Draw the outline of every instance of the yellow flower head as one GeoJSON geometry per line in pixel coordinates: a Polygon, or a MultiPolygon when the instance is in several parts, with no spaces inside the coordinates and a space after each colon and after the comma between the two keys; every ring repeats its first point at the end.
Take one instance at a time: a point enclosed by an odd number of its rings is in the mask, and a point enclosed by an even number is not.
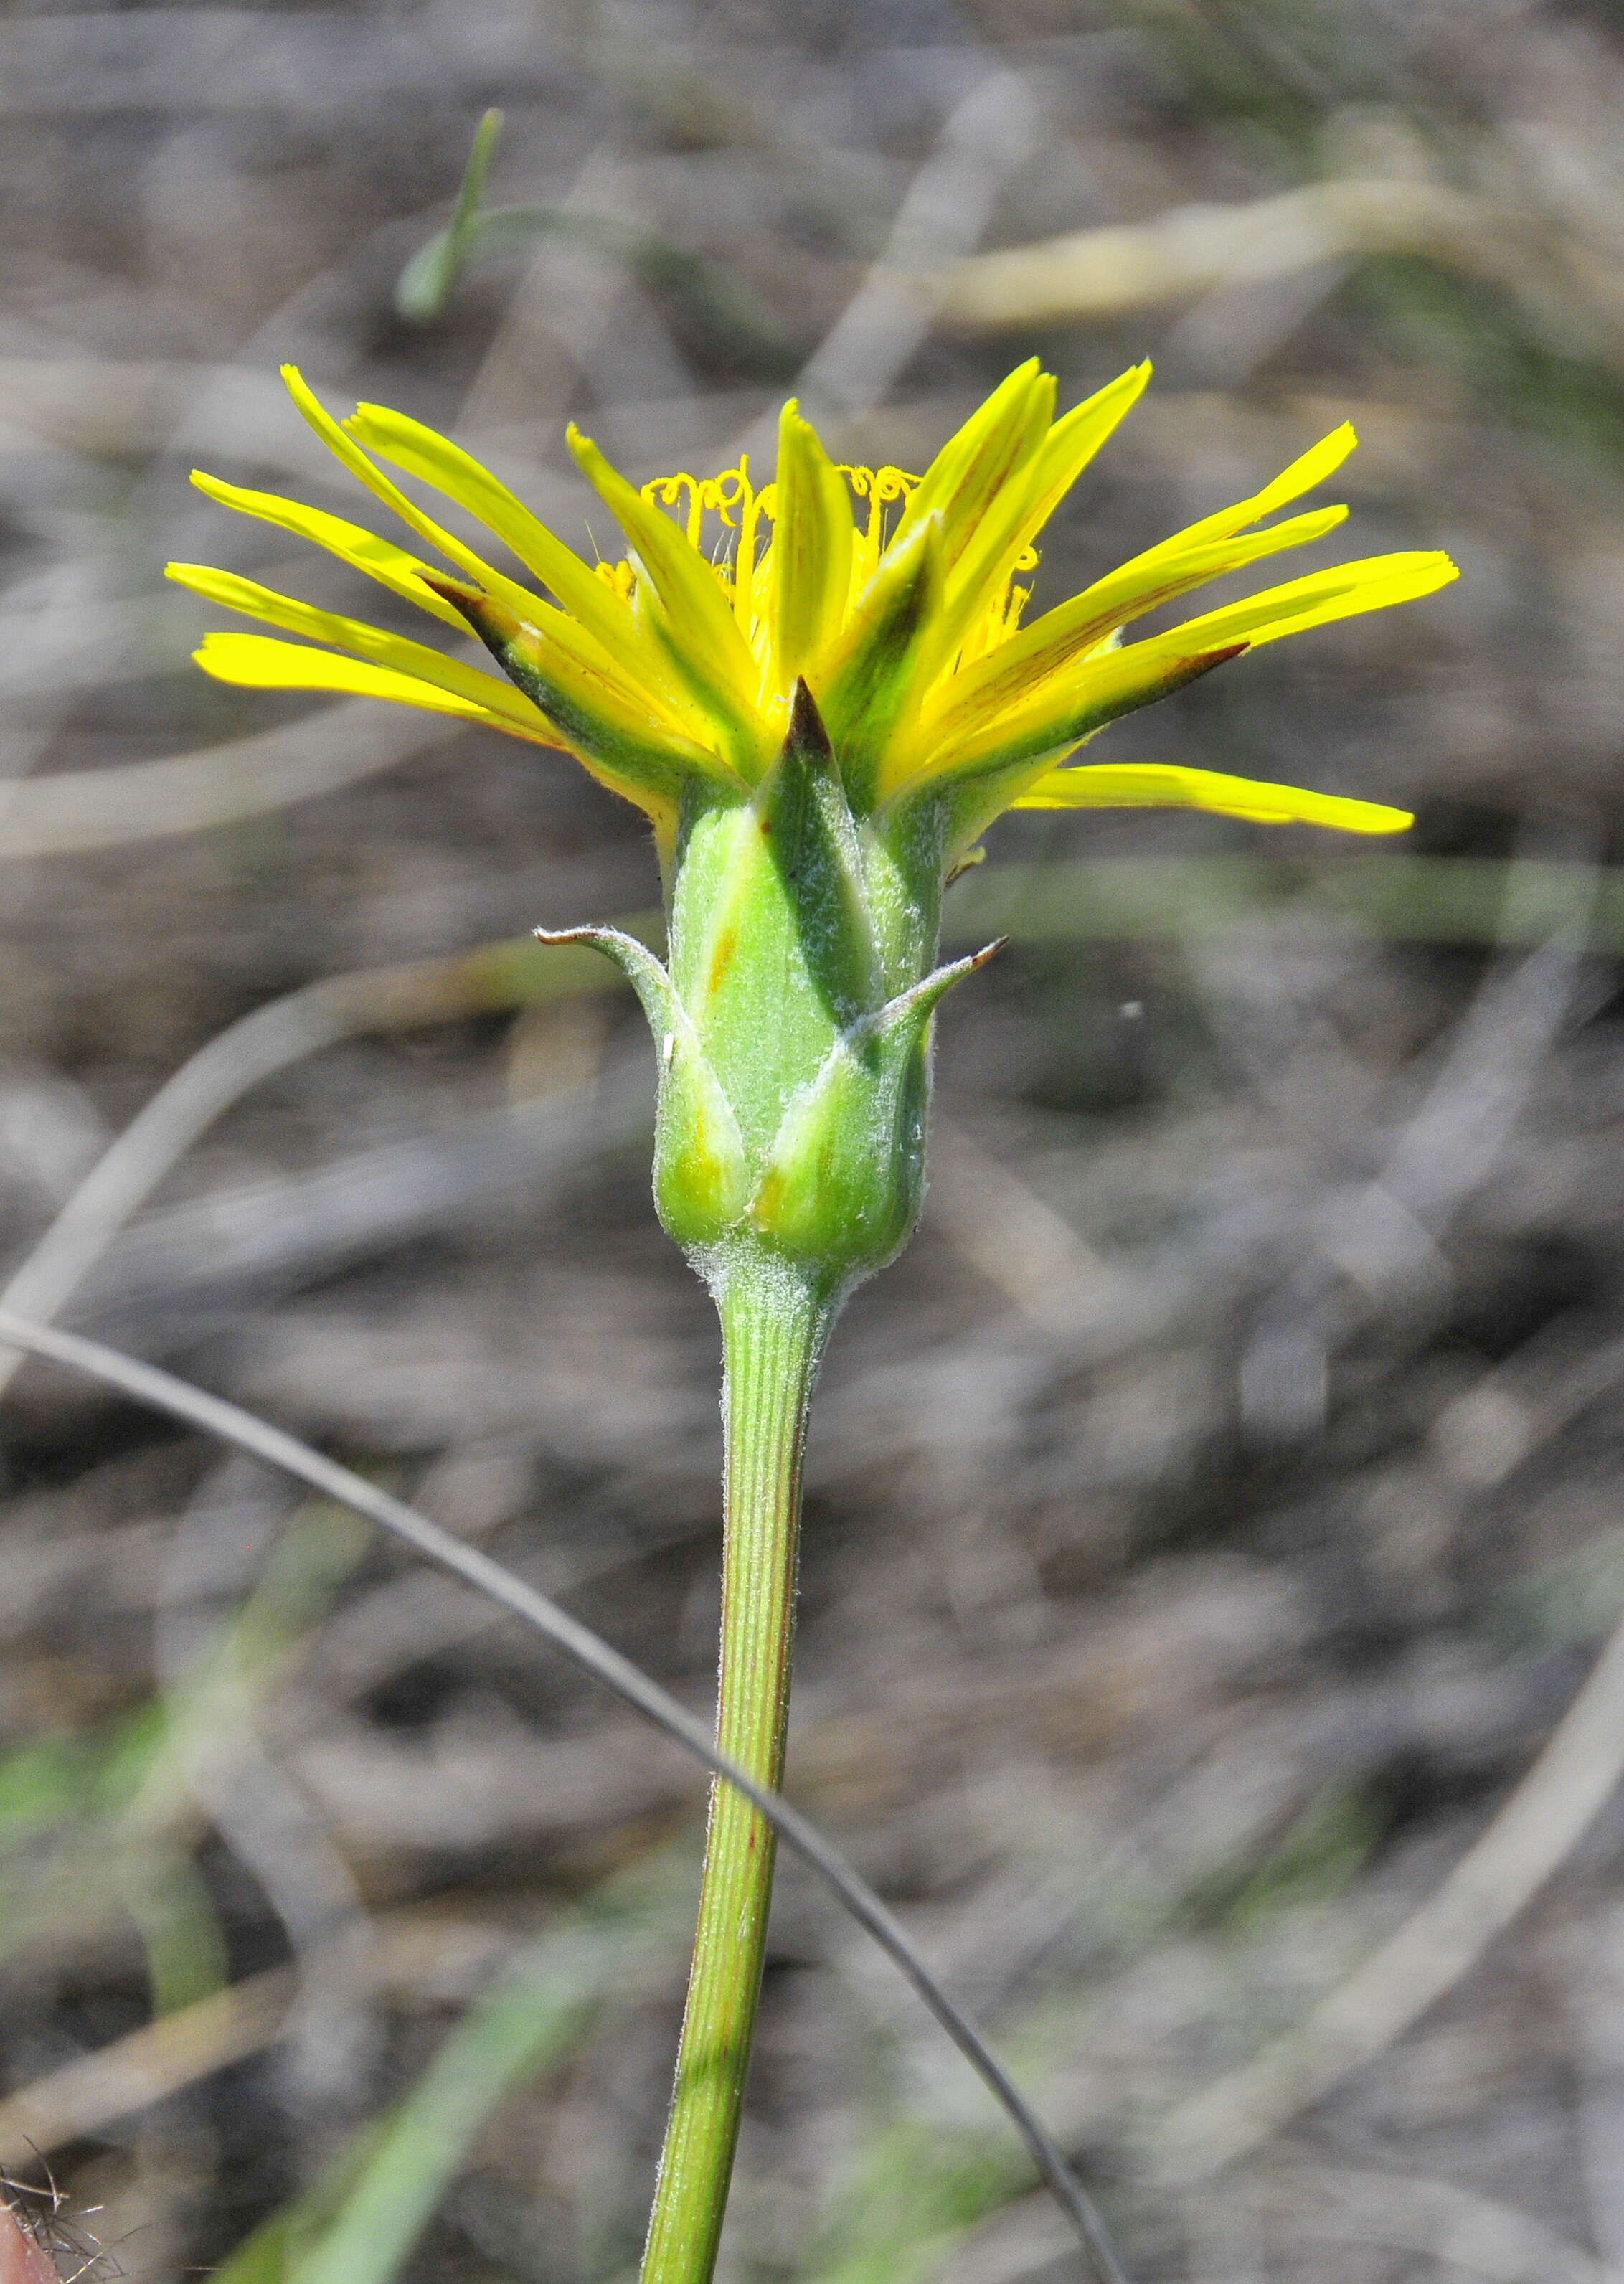
{"type": "Polygon", "coordinates": [[[1268,823],[1295,819],[1367,833],[1401,830],[1410,819],[1394,809],[1167,766],[1062,767],[1068,755],[1103,725],[1261,642],[1433,591],[1457,575],[1439,551],[1394,553],[1324,569],[1132,643],[1123,631],[1155,608],[1265,557],[1323,537],[1347,514],[1339,506],[1264,522],[1334,472],[1356,441],[1344,424],[1255,495],[1189,528],[1023,627],[1037,534],[1147,382],[1149,365],[1137,366],[1057,420],[1054,381],[1033,361],[1011,374],[916,479],[897,470],[837,466],[792,403],[782,413],[775,481],[757,490],[746,462],[703,481],[682,473],[636,489],[574,429],[570,450],[625,535],[625,561],[589,566],[462,449],[403,414],[365,404],[340,425],[286,367],[293,403],[347,470],[457,575],[326,512],[196,474],[209,497],[308,538],[456,631],[475,630],[504,670],[501,679],[434,649],[200,566],[170,565],[179,583],[305,642],[224,633],[207,636],[197,661],[229,683],[366,693],[471,720],[574,754],[596,777],[644,808],[666,839],[689,787],[741,796],[761,783],[783,742],[798,683],[810,691],[857,816],[935,803],[950,856],[1008,807],[1196,806],[1268,823]],[[449,498],[486,528],[526,575],[499,569],[434,519],[379,463],[449,498]]]}

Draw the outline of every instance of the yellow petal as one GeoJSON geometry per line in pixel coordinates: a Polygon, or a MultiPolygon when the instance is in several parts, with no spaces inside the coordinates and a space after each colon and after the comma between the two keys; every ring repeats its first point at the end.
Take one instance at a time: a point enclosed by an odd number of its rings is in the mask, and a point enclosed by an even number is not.
{"type": "MultiPolygon", "coordinates": [[[[238,575],[207,567],[173,562],[166,567],[166,577],[210,600],[312,641],[327,644],[467,700],[486,714],[503,716],[519,733],[558,742],[534,706],[508,683],[410,640],[347,617],[324,612],[238,575]]],[[[466,625],[453,610],[453,621],[465,634],[466,625]]]]}
{"type": "Polygon", "coordinates": [[[281,376],[297,408],[323,442],[363,486],[405,522],[425,542],[516,609],[524,610],[534,599],[524,588],[496,570],[460,540],[434,521],[373,464],[370,458],[319,403],[295,366],[284,365],[281,376]]]}
{"type": "Polygon", "coordinates": [[[919,660],[931,643],[942,587],[941,518],[933,515],[887,551],[837,641],[819,661],[812,692],[839,757],[847,794],[860,808],[871,799],[883,766],[886,747],[914,713],[922,676],[919,660]]]}
{"type": "MultiPolygon", "coordinates": [[[[624,598],[549,530],[513,494],[465,450],[422,424],[386,407],[362,403],[342,426],[362,443],[414,476],[441,490],[503,540],[516,558],[622,663],[629,651],[644,651],[624,598]]],[[[652,654],[637,656],[632,669],[635,678],[660,677],[663,669],[652,654]]]]}
{"type": "Polygon", "coordinates": [[[1148,359],[1117,378],[1054,423],[1019,476],[990,506],[949,582],[949,602],[942,631],[941,652],[946,656],[956,648],[991,588],[1003,588],[1017,562],[1091,460],[1136,403],[1150,379],[1152,368],[1148,359]]]}
{"type": "Polygon", "coordinates": [[[1053,770],[1011,805],[1016,809],[1148,808],[1192,808],[1269,825],[1295,822],[1366,834],[1394,833],[1409,828],[1414,817],[1397,808],[1214,772],[1161,764],[1077,765],[1053,770]]]}
{"type": "Polygon", "coordinates": [[[775,537],[771,555],[776,694],[787,692],[809,661],[816,657],[838,630],[849,594],[854,534],[850,494],[816,434],[792,400],[782,409],[776,477],[775,537]]]}
{"type": "Polygon", "coordinates": [[[1246,645],[1237,643],[1211,649],[1168,653],[1147,643],[1114,650],[1090,660],[1073,676],[1049,685],[1038,699],[978,724],[953,740],[940,739],[923,727],[894,762],[894,779],[885,789],[889,797],[901,797],[934,786],[952,787],[1006,774],[1022,766],[1060,756],[1113,719],[1159,699],[1240,653],[1246,645]]]}
{"type": "Polygon", "coordinates": [[[1011,373],[940,450],[910,496],[894,535],[900,540],[930,513],[941,515],[944,557],[950,570],[975,534],[980,519],[1004,487],[1012,482],[1037,453],[1049,430],[1056,385],[1035,357],[1011,373]]]}
{"type": "Polygon", "coordinates": [[[893,763],[905,791],[927,779],[983,777],[1006,771],[1020,762],[1059,756],[1097,728],[1260,642],[1431,593],[1459,575],[1447,555],[1428,551],[1369,559],[1299,580],[1185,623],[1161,636],[1089,656],[1003,712],[970,708],[949,731],[943,723],[921,722],[893,763]]]}
{"type": "Polygon", "coordinates": [[[216,503],[262,520],[315,544],[459,631],[463,626],[457,614],[422,581],[430,566],[371,533],[340,518],[279,496],[233,486],[197,469],[191,473],[193,485],[216,503]]]}
{"type": "Polygon", "coordinates": [[[1054,423],[1035,456],[1032,470],[1032,497],[1027,512],[1034,520],[1018,535],[1020,548],[1028,544],[1085,468],[1136,403],[1152,378],[1152,363],[1146,358],[1102,387],[1054,423]]]}
{"type": "Polygon", "coordinates": [[[1294,519],[1249,536],[1231,538],[1170,556],[1161,550],[1138,558],[1051,611],[935,691],[926,714],[928,726],[950,738],[1006,707],[1034,698],[1047,679],[1073,667],[1111,633],[1177,596],[1279,551],[1315,542],[1344,521],[1347,510],[1339,506],[1294,519]]]}
{"type": "Polygon", "coordinates": [[[1351,424],[1346,421],[1292,463],[1258,493],[1170,536],[1144,560],[1220,540],[1246,529],[1278,508],[1295,500],[1332,474],[1355,449],[1358,440],[1351,424]]]}
{"type": "Polygon", "coordinates": [[[615,516],[669,617],[673,640],[671,663],[689,676],[694,691],[753,746],[760,745],[760,728],[754,711],[755,666],[719,578],[675,522],[658,507],[644,498],[613,469],[596,445],[572,426],[567,439],[578,465],[615,516]]]}
{"type": "Polygon", "coordinates": [[[198,666],[218,680],[230,684],[266,689],[308,690],[355,694],[394,701],[484,724],[546,745],[552,739],[521,730],[512,721],[469,700],[394,670],[338,654],[254,635],[211,632],[192,655],[198,666]]]}
{"type": "Polygon", "coordinates": [[[650,792],[667,802],[699,776],[743,793],[744,787],[715,755],[673,731],[605,660],[598,646],[570,616],[548,606],[535,603],[522,620],[480,591],[447,580],[443,588],[512,679],[558,730],[573,753],[614,788],[636,800],[650,792]]]}
{"type": "Polygon", "coordinates": [[[1357,560],[1276,588],[1192,620],[1133,648],[1183,649],[1192,644],[1204,647],[1243,639],[1250,647],[1346,617],[1425,597],[1459,577],[1458,567],[1442,551],[1417,550],[1357,560]]]}

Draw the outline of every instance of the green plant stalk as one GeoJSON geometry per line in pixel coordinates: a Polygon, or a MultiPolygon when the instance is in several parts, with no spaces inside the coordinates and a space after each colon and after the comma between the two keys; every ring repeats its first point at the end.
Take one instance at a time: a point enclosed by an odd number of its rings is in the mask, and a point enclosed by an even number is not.
{"type": "MultiPolygon", "coordinates": [[[[740,1248],[718,1281],[724,1355],[725,1481],[718,1746],[763,1783],[777,1787],[782,1775],[789,1693],[803,1451],[811,1388],[834,1307],[812,1279],[752,1248],[740,1248]]],[[[675,2085],[643,2264],[643,2284],[710,2284],[722,2226],[761,1985],[774,1869],[775,1835],[756,1811],[728,1786],[713,1786],[694,1948],[675,2085]]]]}

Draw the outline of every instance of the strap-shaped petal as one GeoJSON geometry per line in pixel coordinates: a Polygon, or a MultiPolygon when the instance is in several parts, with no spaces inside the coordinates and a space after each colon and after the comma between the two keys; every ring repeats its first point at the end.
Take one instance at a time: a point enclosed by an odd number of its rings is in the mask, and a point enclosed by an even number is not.
{"type": "Polygon", "coordinates": [[[217,504],[263,520],[312,543],[460,631],[462,623],[455,611],[423,583],[431,567],[410,553],[343,519],[277,495],[236,487],[199,470],[193,470],[191,484],[217,504]]]}
{"type": "Polygon", "coordinates": [[[1030,544],[1085,468],[1136,403],[1152,379],[1152,362],[1147,358],[1109,382],[1054,422],[1034,459],[1030,473],[1030,490],[1022,521],[1010,535],[1009,544],[1016,553],[1030,544]]]}
{"type": "Polygon", "coordinates": [[[347,469],[426,543],[518,610],[534,601],[526,590],[494,568],[465,544],[433,520],[390,480],[323,407],[295,367],[290,364],[282,367],[282,377],[293,403],[316,434],[347,469]]]}
{"type": "Polygon", "coordinates": [[[459,446],[416,420],[384,407],[363,403],[342,425],[357,441],[404,471],[439,489],[502,539],[516,558],[620,661],[629,665],[635,678],[659,685],[665,677],[662,663],[644,649],[624,598],[538,520],[499,480],[459,446]]]}
{"type": "Polygon", "coordinates": [[[774,677],[779,691],[788,692],[810,660],[816,659],[838,630],[851,587],[854,528],[849,490],[793,399],[785,405],[780,419],[776,477],[775,536],[770,556],[774,642],[774,677]]]}
{"type": "Polygon", "coordinates": [[[1293,461],[1259,492],[1175,534],[1140,560],[1147,562],[1225,538],[1248,528],[1265,516],[1302,497],[1334,473],[1355,449],[1358,440],[1351,423],[1344,422],[1293,461]]]}
{"type": "Polygon", "coordinates": [[[668,614],[675,640],[675,661],[687,671],[695,692],[737,736],[741,732],[753,747],[761,741],[754,706],[756,669],[721,582],[712,568],[671,519],[641,495],[610,465],[597,447],[572,426],[566,438],[574,458],[616,519],[668,614]]]}
{"type": "Polygon", "coordinates": [[[206,598],[311,641],[326,644],[466,699],[487,713],[509,719],[521,734],[543,737],[550,744],[561,742],[529,700],[506,682],[409,639],[342,615],[325,612],[233,574],[206,567],[176,562],[166,567],[166,577],[206,598]]]}
{"type": "Polygon", "coordinates": [[[1052,677],[1034,696],[988,718],[965,721],[949,736],[941,725],[921,725],[907,753],[894,757],[893,769],[912,768],[894,789],[902,793],[925,780],[960,781],[1001,775],[1025,762],[1060,756],[1106,722],[1133,710],[1261,641],[1429,594],[1459,575],[1444,553],[1424,551],[1368,559],[1312,575],[1185,623],[1159,637],[1090,656],[1066,673],[1052,677]]]}
{"type": "Polygon", "coordinates": [[[1053,770],[1011,805],[1015,809],[1179,808],[1200,810],[1264,825],[1299,823],[1365,834],[1387,834],[1407,830],[1414,821],[1411,814],[1395,807],[1209,771],[1165,764],[1088,765],[1053,770]]]}
{"type": "Polygon", "coordinates": [[[1035,696],[1049,678],[1069,669],[1117,630],[1176,597],[1278,551],[1316,541],[1346,520],[1347,508],[1337,506],[1294,519],[1247,536],[1233,537],[1169,556],[1161,548],[1136,559],[1041,618],[937,690],[925,716],[927,727],[949,736],[1035,696]]]}
{"type": "Polygon", "coordinates": [[[1190,621],[1132,648],[1173,651],[1243,640],[1251,647],[1340,619],[1425,597],[1459,577],[1458,567],[1441,551],[1414,551],[1359,559],[1273,589],[1190,621]]]}
{"type": "Polygon", "coordinates": [[[1050,757],[1056,760],[1112,720],[1167,694],[1245,651],[1245,642],[1171,653],[1148,643],[1114,650],[1089,661],[1073,677],[1061,678],[1029,704],[1008,711],[956,739],[927,748],[927,758],[883,790],[889,798],[902,798],[938,785],[948,787],[996,776],[1050,757]]]}
{"type": "Polygon", "coordinates": [[[1003,488],[1015,481],[1037,453],[1050,430],[1056,385],[1035,357],[1011,373],[939,451],[910,497],[895,530],[894,544],[932,512],[941,517],[943,551],[949,572],[974,536],[981,518],[1003,488]]]}
{"type": "Polygon", "coordinates": [[[482,591],[447,579],[440,590],[457,607],[519,690],[534,701],[571,750],[607,780],[673,798],[697,778],[743,790],[719,756],[668,727],[605,659],[598,646],[569,615],[535,601],[522,619],[482,591]]]}
{"type": "Polygon", "coordinates": [[[1019,476],[993,501],[951,574],[938,655],[949,658],[991,595],[1001,595],[1018,561],[1094,457],[1138,400],[1151,377],[1152,366],[1147,359],[1118,377],[1053,424],[1019,476]]]}
{"type": "Polygon", "coordinates": [[[234,684],[267,689],[324,691],[378,698],[484,724],[543,746],[557,743],[538,719],[535,731],[522,730],[511,718],[403,672],[332,653],[260,636],[233,633],[210,633],[193,654],[196,664],[216,679],[234,684]]]}

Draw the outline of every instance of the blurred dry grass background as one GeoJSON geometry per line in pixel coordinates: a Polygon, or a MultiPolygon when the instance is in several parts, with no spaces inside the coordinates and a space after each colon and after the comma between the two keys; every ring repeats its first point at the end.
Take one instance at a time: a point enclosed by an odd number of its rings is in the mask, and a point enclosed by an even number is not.
{"type": "MultiPolygon", "coordinates": [[[[0,22],[4,640],[0,645],[0,1188],[12,1298],[171,1362],[319,1440],[553,1589],[698,1705],[712,1670],[719,1445],[712,1323],[647,1202],[648,1052],[637,1017],[589,962],[480,948],[653,900],[636,824],[566,764],[426,717],[223,692],[186,663],[203,616],[158,579],[167,555],[227,562],[354,608],[342,576],[188,491],[191,464],[358,512],[279,395],[275,363],[452,427],[567,533],[591,518],[560,447],[574,416],[641,475],[732,459],[792,384],[849,458],[920,461],[1003,370],[1040,350],[1071,402],[1150,348],[1159,384],[1056,526],[1042,574],[1050,594],[1261,481],[1347,411],[1359,424],[1351,549],[1448,544],[1465,576],[1437,601],[1277,647],[1112,733],[1113,748],[1414,804],[1412,855],[1176,817],[1008,819],[953,920],[1016,940],[943,1020],[933,1187],[913,1251],[847,1313],[814,1429],[792,1782],[995,2026],[1102,2190],[1142,2279],[1597,2284],[1624,2273],[1624,1919],[1618,1899],[1624,1532],[1614,1482],[1624,1412],[1620,653],[1624,630],[1624,24],[1608,0],[352,0],[352,5],[12,7],[0,22]],[[397,314],[401,271],[447,217],[476,119],[505,107],[490,199],[519,207],[432,322],[397,314]]],[[[255,2284],[585,2284],[632,2273],[672,2049],[700,1811],[695,1775],[496,1617],[330,1514],[65,1377],[30,1365],[10,1391],[0,1529],[0,2159],[24,2182],[59,2181],[65,2272],[255,2284]]],[[[785,1872],[727,2265],[731,2284],[1002,2284],[1073,2271],[995,2117],[903,1994],[792,1866],[785,1872]]]]}

